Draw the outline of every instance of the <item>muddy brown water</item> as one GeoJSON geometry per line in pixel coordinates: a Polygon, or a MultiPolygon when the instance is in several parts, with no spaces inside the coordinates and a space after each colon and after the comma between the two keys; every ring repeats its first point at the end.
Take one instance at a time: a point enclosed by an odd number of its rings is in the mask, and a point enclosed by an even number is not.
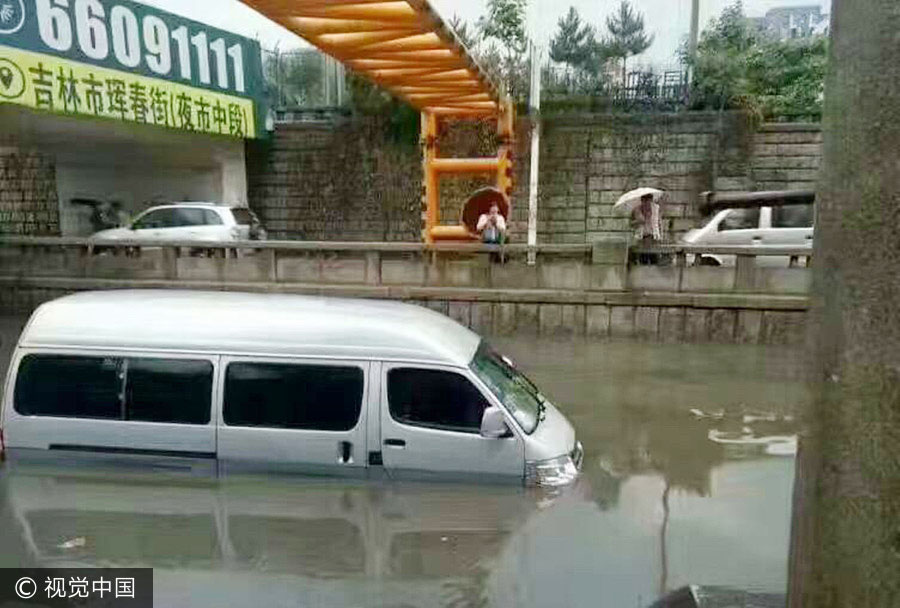
{"type": "MultiPolygon", "coordinates": [[[[494,486],[254,477],[223,480],[104,475],[61,468],[22,471],[0,470],[0,566],[153,566],[157,606],[582,606],[643,607],[662,592],[688,584],[721,586],[763,593],[785,593],[793,466],[789,437],[797,430],[793,417],[808,396],[803,382],[801,354],[795,350],[758,347],[565,342],[518,339],[494,340],[571,419],[586,450],[584,475],[576,487],[557,493],[494,486]]],[[[5,370],[9,340],[21,321],[0,319],[0,364],[5,370]]]]}

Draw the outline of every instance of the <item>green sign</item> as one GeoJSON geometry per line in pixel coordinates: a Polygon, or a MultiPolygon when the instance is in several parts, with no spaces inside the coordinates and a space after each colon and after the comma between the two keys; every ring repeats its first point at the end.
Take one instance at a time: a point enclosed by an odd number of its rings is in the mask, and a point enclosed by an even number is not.
{"type": "Polygon", "coordinates": [[[0,0],[0,101],[70,115],[93,116],[167,127],[181,130],[239,137],[259,137],[263,120],[263,83],[260,46],[257,42],[127,0],[0,0]]]}

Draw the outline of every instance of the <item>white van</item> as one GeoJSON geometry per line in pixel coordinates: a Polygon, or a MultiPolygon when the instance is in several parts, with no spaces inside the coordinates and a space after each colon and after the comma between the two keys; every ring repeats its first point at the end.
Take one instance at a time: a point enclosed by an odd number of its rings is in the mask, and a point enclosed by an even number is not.
{"type": "Polygon", "coordinates": [[[519,372],[474,333],[443,315],[417,306],[391,302],[243,293],[138,290],[91,292],[64,297],[40,306],[26,325],[11,360],[3,395],[2,436],[11,460],[36,457],[50,460],[99,459],[124,466],[201,467],[204,462],[219,473],[257,468],[273,471],[358,474],[378,471],[391,477],[516,478],[535,485],[563,485],[575,480],[581,468],[582,449],[568,420],[519,372]]]}
{"type": "MultiPolygon", "coordinates": [[[[683,238],[683,242],[691,245],[716,246],[731,246],[788,247],[807,248],[812,251],[814,227],[814,206],[807,204],[793,204],[773,207],[742,208],[726,209],[719,212],[703,227],[689,231],[683,238]]],[[[704,254],[693,261],[699,265],[734,266],[735,256],[711,254],[704,254]]],[[[789,256],[762,256],[757,258],[757,266],[789,266],[790,260],[789,256]]]]}

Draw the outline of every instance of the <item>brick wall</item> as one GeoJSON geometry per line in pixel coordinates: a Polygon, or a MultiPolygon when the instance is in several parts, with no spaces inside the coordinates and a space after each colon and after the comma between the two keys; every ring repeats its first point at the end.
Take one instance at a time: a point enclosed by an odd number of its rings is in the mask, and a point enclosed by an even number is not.
{"type": "Polygon", "coordinates": [[[418,148],[413,145],[389,144],[382,125],[373,120],[332,125],[300,125],[280,126],[271,142],[248,144],[249,199],[251,206],[260,216],[273,239],[413,241],[420,239],[421,226],[420,211],[421,165],[418,148]]]}
{"type": "Polygon", "coordinates": [[[0,234],[53,236],[59,234],[59,211],[56,180],[55,165],[52,157],[34,152],[20,151],[0,151],[0,234]]]}
{"type": "MultiPolygon", "coordinates": [[[[624,191],[640,186],[660,187],[670,194],[664,214],[674,237],[702,222],[696,211],[699,193],[708,191],[814,188],[822,150],[822,134],[818,125],[764,125],[756,129],[745,115],[732,112],[632,115],[566,115],[545,117],[542,130],[538,238],[541,243],[580,243],[609,238],[623,238],[629,233],[628,220],[612,211],[613,204],[624,191]]],[[[421,158],[418,146],[389,143],[382,128],[372,121],[355,121],[337,126],[281,126],[266,152],[250,152],[250,201],[276,237],[333,240],[419,240],[421,225],[421,158]]],[[[510,225],[512,239],[520,243],[526,239],[530,142],[530,123],[523,117],[517,127],[514,205],[510,225]]],[[[457,124],[447,126],[439,142],[441,156],[488,156],[495,152],[492,123],[457,124]]],[[[486,177],[444,180],[441,187],[441,222],[455,223],[468,193],[492,181],[486,177]]]]}
{"type": "Polygon", "coordinates": [[[754,134],[751,179],[756,190],[815,189],[822,157],[823,135],[819,124],[773,124],[763,126],[754,134]]]}

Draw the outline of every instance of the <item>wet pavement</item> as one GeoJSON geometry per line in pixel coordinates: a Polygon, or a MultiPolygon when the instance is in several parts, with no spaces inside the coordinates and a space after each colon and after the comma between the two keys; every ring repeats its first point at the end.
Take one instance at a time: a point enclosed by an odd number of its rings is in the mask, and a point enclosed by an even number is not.
{"type": "MultiPolygon", "coordinates": [[[[571,419],[585,448],[585,471],[579,485],[557,494],[517,487],[255,477],[220,480],[107,475],[60,469],[0,472],[0,568],[20,565],[147,566],[155,568],[156,606],[602,606],[643,608],[665,592],[692,583],[762,594],[785,593],[795,424],[793,417],[808,396],[803,383],[800,353],[794,350],[752,347],[574,343],[507,339],[495,341],[571,419]]],[[[17,320],[0,320],[2,358],[17,320]]]]}

